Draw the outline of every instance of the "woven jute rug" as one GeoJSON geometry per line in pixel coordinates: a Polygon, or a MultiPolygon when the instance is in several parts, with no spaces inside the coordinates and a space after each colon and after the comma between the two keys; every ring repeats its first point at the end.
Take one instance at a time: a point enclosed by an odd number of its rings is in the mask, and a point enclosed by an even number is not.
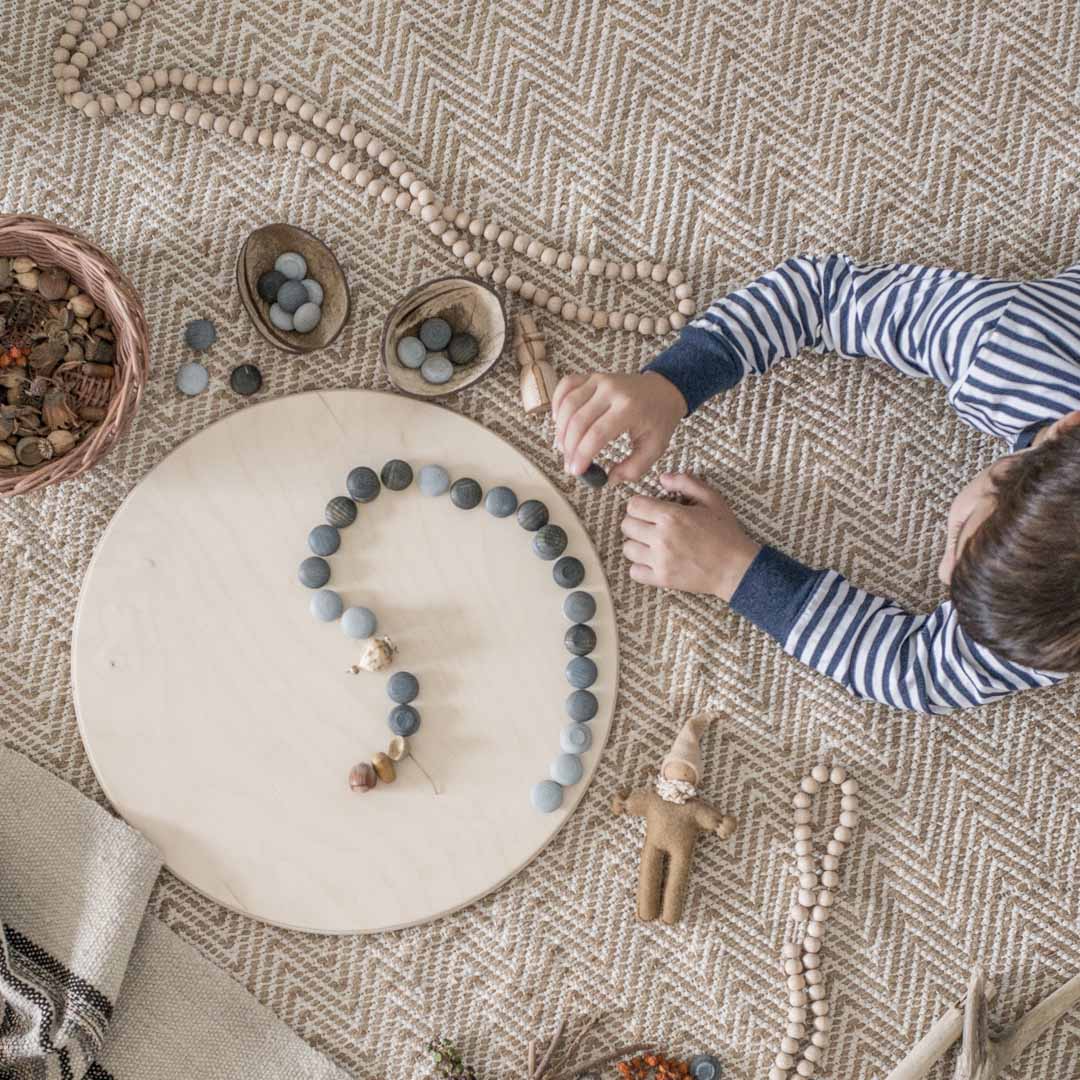
{"type": "MultiPolygon", "coordinates": [[[[417,1076],[421,1043],[434,1031],[454,1037],[485,1077],[521,1075],[527,1038],[564,1017],[603,1012],[602,1038],[653,1037],[673,1053],[711,1048],[737,1080],[765,1075],[786,1005],[777,962],[790,888],[789,796],[799,774],[822,754],[847,764],[863,785],[865,809],[825,948],[836,1032],[821,1075],[849,1080],[884,1076],[961,989],[976,958],[1001,988],[994,1015],[1007,1020],[1080,969],[1078,681],[939,720],[857,702],[713,601],[636,587],[622,567],[618,526],[625,491],[591,494],[564,484],[605,559],[620,618],[623,677],[612,739],[583,805],[540,859],[491,897],[431,926],[374,937],[322,938],[272,929],[222,909],[163,873],[150,904],[164,922],[334,1060],[363,1078],[417,1076]],[[733,841],[701,844],[685,921],[675,928],[635,923],[633,893],[640,828],[607,812],[609,794],[657,761],[687,709],[710,703],[732,717],[707,746],[708,794],[742,819],[733,841]]],[[[159,0],[91,73],[95,89],[158,66],[273,79],[361,124],[400,149],[447,198],[558,245],[620,259],[655,257],[687,269],[702,301],[801,250],[928,262],[999,275],[1044,274],[1080,258],[1080,10],[1072,0],[942,0],[482,3],[159,0]]],[[[142,293],[152,330],[153,378],[133,431],[86,479],[0,504],[0,740],[102,801],[76,729],[67,654],[77,591],[95,544],[123,497],[172,446],[243,403],[226,388],[229,369],[243,359],[262,367],[269,396],[316,387],[387,387],[376,354],[383,313],[408,285],[456,266],[434,236],[394,209],[376,208],[321,166],[162,119],[128,115],[94,122],[62,106],[53,88],[51,53],[64,11],[36,0],[0,4],[0,210],[33,211],[83,230],[113,254],[142,293]],[[341,257],[354,288],[352,322],[331,350],[300,360],[272,352],[245,320],[233,283],[234,257],[249,230],[280,219],[321,235],[341,257]],[[184,322],[196,316],[218,323],[208,395],[182,400],[173,388],[184,322]]],[[[941,599],[934,571],[950,496],[1003,449],[954,421],[940,388],[903,379],[880,364],[804,356],[714,402],[680,430],[667,465],[696,469],[724,488],[754,535],[919,609],[941,599]]],[[[448,405],[490,426],[554,476],[559,468],[542,425],[522,416],[511,362],[448,405]]],[[[561,371],[635,370],[657,347],[654,341],[545,321],[550,351],[561,371]]],[[[1030,1050],[1009,1075],[1045,1080],[1080,1077],[1080,1015],[1072,1014],[1030,1050]]],[[[609,286],[542,271],[543,283],[595,304],[609,286]]],[[[656,291],[633,306],[662,311],[656,291]]]]}

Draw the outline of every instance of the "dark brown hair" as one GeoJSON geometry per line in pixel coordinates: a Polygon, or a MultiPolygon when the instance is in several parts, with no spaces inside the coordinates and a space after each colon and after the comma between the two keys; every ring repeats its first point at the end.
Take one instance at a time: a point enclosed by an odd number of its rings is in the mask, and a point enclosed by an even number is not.
{"type": "Polygon", "coordinates": [[[1057,672],[1080,671],[1080,427],[1073,425],[1004,463],[994,476],[996,506],[965,544],[952,573],[951,593],[961,627],[974,641],[1015,664],[1057,672]]]}

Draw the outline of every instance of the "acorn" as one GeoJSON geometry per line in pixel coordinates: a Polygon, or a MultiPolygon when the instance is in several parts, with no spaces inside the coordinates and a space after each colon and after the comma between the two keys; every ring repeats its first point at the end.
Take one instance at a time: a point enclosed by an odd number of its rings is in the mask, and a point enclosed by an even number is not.
{"type": "Polygon", "coordinates": [[[396,778],[396,771],[394,762],[388,754],[379,752],[372,757],[372,765],[379,780],[388,784],[393,782],[396,778]]]}
{"type": "Polygon", "coordinates": [[[4,468],[16,465],[18,461],[14,448],[9,445],[5,442],[0,442],[0,468],[4,468]]]}
{"type": "Polygon", "coordinates": [[[408,754],[408,746],[407,739],[401,736],[393,736],[389,742],[387,755],[393,763],[403,760],[408,754]]]}
{"type": "Polygon", "coordinates": [[[365,792],[374,789],[378,781],[378,777],[373,765],[366,761],[355,764],[350,771],[348,781],[351,790],[365,792]]]}
{"type": "Polygon", "coordinates": [[[53,449],[54,454],[57,456],[63,455],[72,449],[76,443],[76,438],[70,431],[63,429],[58,429],[50,432],[47,438],[53,449]]]}

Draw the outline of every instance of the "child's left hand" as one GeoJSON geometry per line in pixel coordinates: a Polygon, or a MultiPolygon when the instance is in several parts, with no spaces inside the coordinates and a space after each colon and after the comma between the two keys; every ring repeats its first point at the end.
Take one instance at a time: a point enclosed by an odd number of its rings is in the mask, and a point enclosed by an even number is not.
{"type": "Polygon", "coordinates": [[[651,585],[713,595],[728,602],[761,548],[746,534],[728,503],[720,494],[695,477],[683,474],[664,474],[659,481],[669,493],[683,495],[689,501],[684,503],[639,496],[630,498],[621,528],[626,538],[622,552],[631,561],[630,575],[636,581],[651,585]]]}

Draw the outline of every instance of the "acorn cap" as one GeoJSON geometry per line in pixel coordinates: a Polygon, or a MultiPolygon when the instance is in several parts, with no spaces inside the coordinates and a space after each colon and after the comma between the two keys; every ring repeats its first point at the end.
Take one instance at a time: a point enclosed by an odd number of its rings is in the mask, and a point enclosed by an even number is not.
{"type": "Polygon", "coordinates": [[[690,783],[696,786],[700,783],[702,772],[702,761],[700,749],[701,738],[713,718],[713,714],[702,713],[689,718],[685,723],[676,738],[670,750],[661,763],[660,776],[668,780],[678,780],[690,783]]]}

